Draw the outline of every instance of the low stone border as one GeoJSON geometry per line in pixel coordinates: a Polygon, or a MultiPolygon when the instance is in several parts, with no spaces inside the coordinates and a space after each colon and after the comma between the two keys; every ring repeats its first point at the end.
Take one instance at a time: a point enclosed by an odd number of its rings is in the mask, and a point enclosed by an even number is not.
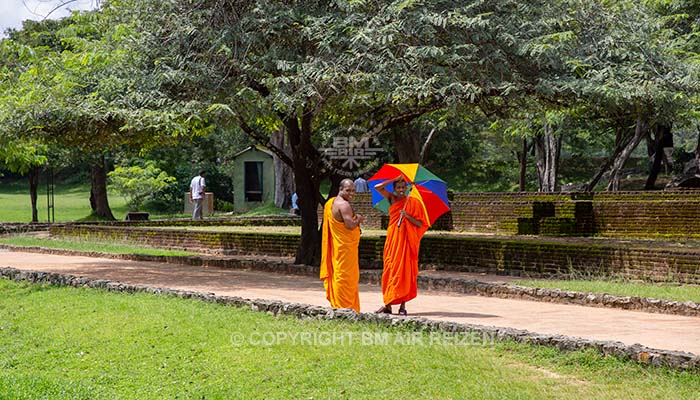
{"type": "Polygon", "coordinates": [[[358,313],[348,309],[335,310],[330,308],[305,304],[217,295],[213,294],[134,284],[55,273],[21,270],[13,268],[0,268],[0,276],[8,279],[33,283],[46,283],[59,286],[97,288],[109,291],[130,293],[139,292],[173,296],[186,299],[192,299],[247,308],[276,315],[291,315],[301,318],[315,318],[333,320],[365,321],[390,326],[398,326],[418,331],[450,333],[463,333],[476,334],[502,341],[511,340],[516,342],[555,347],[563,351],[572,351],[590,349],[594,350],[605,356],[611,355],[643,364],[686,370],[700,371],[700,357],[691,353],[648,348],[639,344],[629,345],[615,341],[600,341],[559,335],[539,334],[523,330],[439,321],[413,317],[407,318],[371,313],[358,313]]]}
{"type": "Polygon", "coordinates": [[[47,223],[0,223],[0,235],[9,234],[18,234],[31,232],[42,231],[48,231],[51,225],[47,223]]]}
{"type": "Polygon", "coordinates": [[[0,244],[0,249],[5,249],[9,251],[46,254],[70,256],[77,256],[101,258],[147,262],[156,262],[182,265],[249,270],[287,274],[309,275],[318,274],[320,268],[313,266],[294,264],[289,258],[281,257],[248,256],[244,255],[223,257],[219,256],[164,256],[137,254],[123,254],[99,252],[59,249],[31,246],[23,246],[0,244]]]}
{"type": "Polygon", "coordinates": [[[589,293],[556,289],[529,287],[506,284],[494,284],[457,278],[441,278],[418,276],[418,284],[422,289],[444,291],[492,297],[526,300],[607,308],[612,308],[647,312],[700,317],[700,304],[690,301],[676,301],[663,299],[647,298],[636,296],[623,296],[600,293],[589,293]]]}
{"type": "MultiPolygon", "coordinates": [[[[600,293],[590,293],[504,284],[496,284],[467,279],[434,277],[418,275],[418,288],[426,290],[512,299],[598,307],[687,316],[700,317],[700,303],[689,301],[685,302],[635,296],[623,296],[600,293]]],[[[28,247],[0,244],[0,248],[15,251],[61,255],[94,257],[149,262],[159,262],[184,265],[227,268],[296,275],[317,275],[320,270],[314,266],[294,264],[282,258],[265,259],[258,256],[242,257],[182,256],[158,256],[131,254],[120,254],[34,247],[28,247]]],[[[381,270],[361,270],[360,283],[374,285],[381,285],[381,270]]]]}

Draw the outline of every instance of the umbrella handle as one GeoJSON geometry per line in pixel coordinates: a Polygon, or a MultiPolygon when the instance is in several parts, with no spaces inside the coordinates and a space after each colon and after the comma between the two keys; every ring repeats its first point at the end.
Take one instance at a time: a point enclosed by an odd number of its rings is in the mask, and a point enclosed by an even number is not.
{"type": "MultiPolygon", "coordinates": [[[[399,219],[397,223],[397,227],[400,227],[401,224],[404,216],[405,215],[401,214],[399,219]]],[[[406,207],[408,203],[408,198],[407,198],[405,203],[402,209],[402,211],[405,211],[406,207]]]]}

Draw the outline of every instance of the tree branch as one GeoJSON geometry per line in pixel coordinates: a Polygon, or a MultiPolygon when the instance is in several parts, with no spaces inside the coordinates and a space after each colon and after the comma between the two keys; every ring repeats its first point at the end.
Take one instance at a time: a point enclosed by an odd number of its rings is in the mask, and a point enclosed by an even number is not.
{"type": "Polygon", "coordinates": [[[427,153],[433,140],[435,136],[436,130],[436,128],[433,128],[430,132],[421,149],[419,158],[421,163],[424,163],[427,153]]]}
{"type": "Polygon", "coordinates": [[[367,137],[375,137],[384,130],[397,126],[405,124],[425,114],[442,108],[444,105],[441,101],[435,100],[434,101],[423,106],[418,106],[398,114],[391,115],[382,119],[379,123],[376,124],[367,131],[367,137]]]}
{"type": "Polygon", "coordinates": [[[264,146],[277,155],[280,160],[291,167],[293,167],[293,161],[288,156],[285,151],[272,143],[267,135],[262,134],[258,132],[246,123],[244,119],[240,115],[237,116],[238,124],[243,131],[252,138],[260,144],[264,146]]]}

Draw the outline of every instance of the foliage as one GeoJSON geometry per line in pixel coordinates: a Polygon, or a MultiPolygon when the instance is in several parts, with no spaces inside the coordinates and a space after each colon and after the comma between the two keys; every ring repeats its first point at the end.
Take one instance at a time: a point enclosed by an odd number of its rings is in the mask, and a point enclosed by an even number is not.
{"type": "MultiPolygon", "coordinates": [[[[339,135],[378,138],[391,151],[385,132],[418,129],[425,138],[427,123],[438,129],[433,161],[444,177],[455,181],[451,187],[472,190],[509,190],[515,187],[520,138],[537,136],[545,119],[555,123],[556,134],[564,138],[562,158],[586,158],[602,164],[615,152],[616,139],[630,137],[637,115],[645,115],[651,125],[670,122],[687,137],[697,136],[700,36],[700,10],[695,2],[684,0],[617,1],[571,0],[518,2],[513,0],[477,1],[437,0],[419,1],[245,1],[112,0],[99,12],[78,13],[61,21],[28,22],[0,45],[0,135],[5,143],[21,137],[74,148],[74,154],[137,152],[177,178],[181,185],[160,196],[158,208],[178,205],[187,179],[200,167],[207,168],[216,197],[231,201],[229,156],[254,140],[272,147],[296,172],[298,184],[319,201],[320,182],[336,172],[319,151],[339,135]],[[291,150],[286,153],[269,145],[269,136],[283,128],[291,150]]],[[[582,161],[583,169],[560,171],[564,182],[579,183],[594,174],[597,166],[582,161]]]]}
{"type": "Polygon", "coordinates": [[[234,204],[225,200],[219,199],[220,198],[215,198],[214,203],[214,208],[216,211],[223,212],[233,212],[234,210],[234,204]]]}
{"type": "Polygon", "coordinates": [[[123,166],[118,166],[112,171],[108,173],[112,189],[119,193],[128,200],[127,203],[132,211],[139,210],[144,200],[166,189],[175,183],[176,179],[153,165],[155,164],[151,161],[146,161],[143,165],[123,166]]]}
{"type": "Polygon", "coordinates": [[[47,162],[47,147],[35,141],[24,141],[16,140],[14,141],[6,141],[0,145],[0,164],[10,171],[25,175],[31,168],[40,166],[47,162]]]}

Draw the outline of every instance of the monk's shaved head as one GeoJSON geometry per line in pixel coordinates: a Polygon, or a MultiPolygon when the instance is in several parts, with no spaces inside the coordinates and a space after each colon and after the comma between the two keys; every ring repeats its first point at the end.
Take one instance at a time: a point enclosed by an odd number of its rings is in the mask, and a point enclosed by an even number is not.
{"type": "Polygon", "coordinates": [[[341,190],[349,186],[350,185],[354,185],[354,181],[348,178],[346,178],[342,180],[339,185],[339,189],[341,189],[341,190]]]}

